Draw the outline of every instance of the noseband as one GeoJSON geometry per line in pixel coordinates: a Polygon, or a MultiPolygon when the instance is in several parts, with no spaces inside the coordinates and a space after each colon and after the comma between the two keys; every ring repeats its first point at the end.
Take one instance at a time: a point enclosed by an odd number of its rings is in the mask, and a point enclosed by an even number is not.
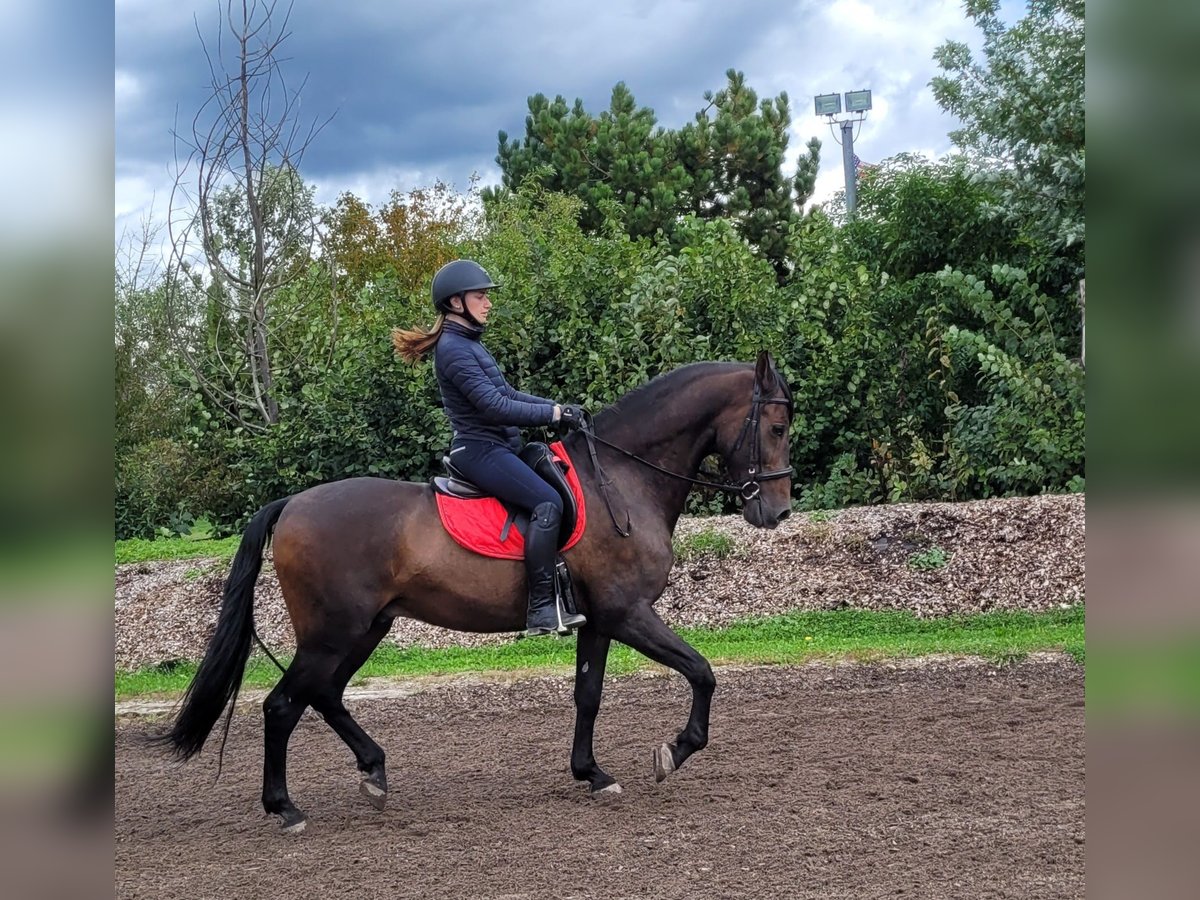
{"type": "Polygon", "coordinates": [[[608,481],[601,470],[595,449],[595,442],[599,442],[646,466],[671,477],[705,488],[740,495],[745,502],[757,498],[761,491],[761,482],[768,481],[790,476],[795,471],[792,466],[769,472],[760,472],[761,459],[760,422],[762,407],[767,404],[792,404],[785,398],[762,398],[760,387],[756,381],[753,391],[750,411],[732,451],[740,449],[748,434],[750,438],[751,458],[747,481],[738,484],[700,479],[670,471],[596,435],[589,416],[586,420],[582,429],[588,446],[592,465],[615,527],[622,536],[628,536],[628,516],[625,530],[620,526],[616,519],[607,490],[608,481]]]}

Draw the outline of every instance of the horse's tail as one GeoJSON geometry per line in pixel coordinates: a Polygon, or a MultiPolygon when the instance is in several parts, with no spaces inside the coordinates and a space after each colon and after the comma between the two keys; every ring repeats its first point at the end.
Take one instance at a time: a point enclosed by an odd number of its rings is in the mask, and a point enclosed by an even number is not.
{"type": "Polygon", "coordinates": [[[176,757],[185,761],[200,751],[225,707],[236,699],[249,655],[253,630],[253,599],[255,585],[262,566],[264,549],[274,526],[291,496],[270,503],[258,511],[247,526],[225,585],[222,603],[215,630],[194,678],[184,695],[181,709],[171,730],[156,739],[168,745],[176,757]]]}

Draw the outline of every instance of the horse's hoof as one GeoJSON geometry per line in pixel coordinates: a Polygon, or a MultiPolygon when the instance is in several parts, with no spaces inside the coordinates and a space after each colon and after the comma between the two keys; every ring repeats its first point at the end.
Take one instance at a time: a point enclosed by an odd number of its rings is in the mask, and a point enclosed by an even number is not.
{"type": "Polygon", "coordinates": [[[387,794],[386,789],[382,787],[374,781],[373,777],[366,777],[360,783],[360,792],[374,808],[381,811],[385,809],[387,794]]]}
{"type": "Polygon", "coordinates": [[[590,796],[595,799],[605,799],[619,795],[623,792],[621,786],[615,781],[602,788],[595,789],[590,792],[590,796]]]}
{"type": "Polygon", "coordinates": [[[297,809],[293,809],[283,814],[280,829],[281,833],[292,835],[296,835],[300,834],[305,830],[307,823],[307,817],[297,809]]]}
{"type": "Polygon", "coordinates": [[[661,782],[667,778],[676,768],[671,748],[669,744],[664,743],[654,751],[653,757],[656,782],[661,782]]]}

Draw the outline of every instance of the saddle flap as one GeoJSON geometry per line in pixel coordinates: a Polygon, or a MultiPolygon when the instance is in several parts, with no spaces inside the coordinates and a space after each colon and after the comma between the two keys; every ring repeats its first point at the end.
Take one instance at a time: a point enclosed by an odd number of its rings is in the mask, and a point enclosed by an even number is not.
{"type": "Polygon", "coordinates": [[[519,455],[522,460],[557,491],[563,502],[563,512],[560,530],[560,544],[573,533],[578,516],[578,505],[566,473],[569,467],[566,462],[555,457],[549,446],[541,442],[531,442],[522,449],[519,455]]]}

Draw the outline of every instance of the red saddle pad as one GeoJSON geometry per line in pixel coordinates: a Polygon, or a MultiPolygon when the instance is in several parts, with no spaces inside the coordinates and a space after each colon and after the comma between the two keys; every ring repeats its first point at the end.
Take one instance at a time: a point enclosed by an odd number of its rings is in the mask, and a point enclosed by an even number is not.
{"type": "MultiPolygon", "coordinates": [[[[510,528],[505,541],[499,539],[509,512],[496,498],[464,499],[437,493],[436,497],[440,518],[445,529],[461,546],[488,557],[519,560],[525,558],[524,539],[515,526],[510,528]]],[[[584,498],[578,476],[561,442],[556,442],[549,446],[555,457],[567,465],[566,478],[575,497],[578,511],[575,527],[562,549],[568,549],[578,542],[584,533],[586,522],[584,498]]]]}

